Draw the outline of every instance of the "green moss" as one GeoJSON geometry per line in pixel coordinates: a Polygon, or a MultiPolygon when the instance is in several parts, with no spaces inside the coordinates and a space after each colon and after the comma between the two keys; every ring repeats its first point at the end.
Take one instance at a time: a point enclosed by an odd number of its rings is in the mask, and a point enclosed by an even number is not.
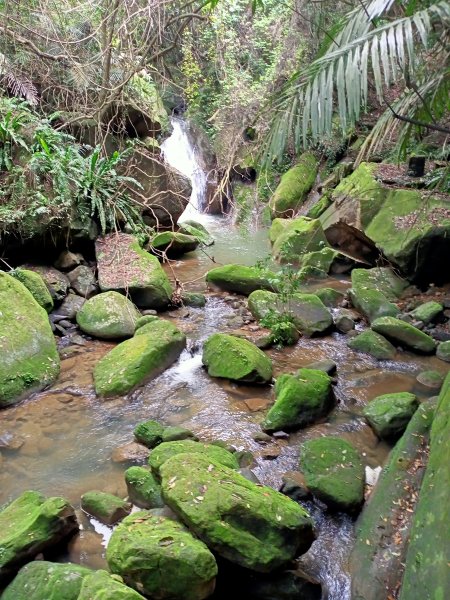
{"type": "Polygon", "coordinates": [[[0,272],[0,356],[0,408],[18,401],[28,392],[41,389],[55,381],[59,373],[60,361],[55,342],[46,312],[36,301],[24,285],[6,273],[0,272]]]}
{"type": "Polygon", "coordinates": [[[371,322],[380,317],[390,316],[394,317],[400,312],[398,307],[394,304],[388,301],[384,294],[375,289],[360,287],[349,289],[349,294],[354,307],[356,308],[371,322]]]}
{"type": "Polygon", "coordinates": [[[202,358],[203,364],[207,367],[209,376],[224,378],[246,383],[266,383],[271,381],[272,377],[272,364],[270,360],[262,351],[249,341],[226,334],[214,334],[207,339],[204,345],[202,358]]]}
{"type": "Polygon", "coordinates": [[[272,253],[275,259],[283,263],[289,263],[296,264],[300,263],[303,255],[309,252],[319,251],[329,246],[319,219],[310,219],[306,217],[300,217],[290,221],[287,225],[283,225],[283,229],[275,239],[273,243],[272,253]]]}
{"type": "Polygon", "coordinates": [[[322,302],[325,306],[330,307],[336,307],[344,298],[344,293],[339,291],[332,288],[321,288],[314,291],[314,293],[322,302]]]}
{"type": "Polygon", "coordinates": [[[161,466],[168,460],[174,456],[180,454],[191,453],[200,454],[216,462],[232,469],[238,469],[239,465],[237,460],[233,453],[229,452],[226,448],[212,444],[206,444],[190,440],[180,440],[182,441],[164,442],[151,452],[149,459],[149,464],[154,472],[159,475],[161,466]]]}
{"type": "Polygon", "coordinates": [[[143,444],[149,448],[152,448],[158,445],[162,440],[162,436],[164,428],[161,424],[154,420],[150,420],[141,423],[136,426],[134,430],[134,436],[137,442],[143,444]]]}
{"type": "Polygon", "coordinates": [[[99,491],[92,491],[84,493],[81,499],[81,508],[87,513],[91,515],[100,521],[108,525],[114,524],[128,514],[131,510],[131,505],[120,498],[111,494],[99,491]]]}
{"type": "MultiPolygon", "coordinates": [[[[100,570],[91,573],[83,578],[81,589],[77,600],[145,600],[144,597],[132,589],[123,584],[122,580],[116,575],[113,576],[106,571],[100,570]]],[[[64,597],[60,600],[70,600],[64,597]]]]}
{"type": "Polygon", "coordinates": [[[127,487],[128,495],[131,502],[141,508],[150,509],[164,506],[161,496],[161,489],[159,484],[149,469],[137,466],[133,466],[126,470],[125,475],[125,480],[127,487]]]}
{"type": "Polygon", "coordinates": [[[306,216],[313,219],[316,219],[321,216],[326,209],[331,205],[332,201],[329,193],[324,193],[321,197],[311,208],[307,213],[306,216]]]}
{"type": "Polygon", "coordinates": [[[169,426],[165,427],[162,435],[162,441],[165,442],[178,441],[182,440],[191,439],[198,440],[198,439],[193,432],[183,427],[179,426],[169,426]]]}
{"type": "Polygon", "coordinates": [[[186,336],[168,321],[159,320],[147,324],[138,329],[134,337],[121,343],[103,357],[94,368],[94,379],[96,393],[101,396],[111,396],[125,394],[144,381],[155,377],[174,362],[180,355],[186,344],[186,336]]]}
{"type": "Polygon", "coordinates": [[[385,338],[381,335],[370,330],[366,330],[361,333],[347,342],[348,346],[353,350],[360,352],[364,352],[372,356],[377,359],[383,360],[389,360],[395,357],[396,352],[396,348],[385,338]]]}
{"type": "Polygon", "coordinates": [[[262,273],[260,269],[241,265],[231,264],[215,268],[209,271],[206,276],[206,281],[222,289],[229,291],[247,295],[254,291],[259,289],[270,290],[274,290],[276,286],[276,281],[277,277],[275,273],[266,272],[262,273]]]}
{"type": "Polygon", "coordinates": [[[321,437],[304,442],[300,449],[300,469],[305,477],[306,485],[315,496],[329,506],[340,510],[349,511],[359,508],[363,501],[364,484],[365,480],[364,467],[359,454],[349,442],[337,437],[321,437]]]}
{"type": "Polygon", "coordinates": [[[132,302],[127,297],[117,292],[111,291],[99,294],[86,301],[76,316],[77,322],[82,331],[90,335],[103,339],[114,339],[128,337],[132,336],[135,331],[136,325],[141,316],[139,312],[132,302]]]}
{"type": "Polygon", "coordinates": [[[307,512],[294,501],[270,488],[252,483],[236,472],[203,455],[197,454],[179,454],[166,461],[161,468],[163,499],[182,519],[197,536],[201,539],[218,555],[245,568],[260,572],[269,572],[288,563],[295,557],[309,548],[314,538],[312,521],[307,512]]]}
{"type": "Polygon", "coordinates": [[[323,271],[326,275],[329,271],[335,259],[339,256],[339,252],[327,247],[319,251],[310,252],[303,255],[301,259],[301,263],[302,269],[306,267],[312,267],[323,271]]]}
{"type": "Polygon", "coordinates": [[[417,398],[414,394],[406,392],[399,392],[378,396],[367,404],[362,413],[371,427],[380,438],[390,438],[397,437],[403,433],[413,415],[417,409],[419,404],[417,398]]]}
{"type": "Polygon", "coordinates": [[[142,327],[147,324],[152,323],[159,320],[159,318],[155,315],[143,315],[138,318],[135,324],[135,332],[142,327]]]}
{"type": "Polygon", "coordinates": [[[413,318],[427,324],[435,320],[437,316],[441,314],[443,310],[443,305],[435,301],[431,301],[420,305],[414,310],[413,310],[411,314],[413,318]]]}
{"type": "Polygon", "coordinates": [[[366,316],[371,321],[379,317],[386,316],[396,316],[399,312],[398,307],[389,300],[395,300],[408,283],[400,279],[394,275],[390,269],[384,268],[375,268],[373,269],[354,269],[352,272],[352,287],[350,291],[350,297],[354,306],[366,316]]]}
{"type": "Polygon", "coordinates": [[[196,238],[202,245],[209,246],[214,244],[214,239],[209,233],[205,227],[200,223],[191,220],[187,220],[180,223],[180,232],[187,234],[196,238]]]}
{"type": "Polygon", "coordinates": [[[428,354],[434,352],[436,344],[430,336],[411,325],[410,324],[390,316],[386,316],[376,319],[372,324],[372,329],[376,332],[381,334],[401,345],[409,349],[422,353],[428,354]]]}
{"type": "Polygon", "coordinates": [[[198,308],[203,308],[206,304],[206,297],[204,294],[192,292],[183,292],[182,295],[182,301],[183,305],[198,308]]]}
{"type": "Polygon", "coordinates": [[[199,243],[196,237],[182,233],[170,231],[166,231],[157,234],[152,238],[149,244],[149,249],[166,252],[167,256],[178,256],[188,252],[194,251],[197,247],[199,243]]]}
{"type": "Polygon", "coordinates": [[[331,379],[324,371],[302,368],[295,376],[286,374],[279,376],[276,381],[275,390],[276,400],[261,425],[262,429],[266,431],[289,430],[304,426],[323,416],[331,407],[332,402],[331,395],[331,379]]]}
{"type": "Polygon", "coordinates": [[[298,163],[284,174],[269,204],[273,217],[286,216],[292,216],[298,209],[304,200],[314,184],[317,175],[318,165],[318,161],[312,153],[308,152],[301,156],[298,163]]]}
{"type": "Polygon", "coordinates": [[[30,292],[38,304],[49,314],[53,309],[54,304],[50,293],[42,277],[36,272],[29,270],[19,268],[9,273],[22,283],[30,292]]]}
{"type": "Polygon", "coordinates": [[[351,275],[353,288],[360,288],[360,287],[372,289],[382,292],[389,301],[396,301],[408,285],[408,281],[397,276],[392,269],[385,267],[376,267],[369,269],[353,269],[351,275]]]}
{"type": "Polygon", "coordinates": [[[450,341],[446,341],[448,342],[442,342],[438,344],[437,351],[436,353],[437,357],[444,361],[449,362],[450,362],[450,341]]]}
{"type": "Polygon", "coordinates": [[[180,524],[172,520],[151,515],[148,511],[141,511],[129,516],[114,530],[106,551],[107,562],[112,572],[121,575],[130,586],[141,591],[147,596],[163,600],[177,598],[188,600],[202,600],[213,593],[217,568],[214,557],[203,542],[195,538],[180,524]]]}
{"type": "Polygon", "coordinates": [[[269,241],[273,244],[276,240],[291,224],[293,219],[275,218],[271,224],[269,231],[269,241]]]}

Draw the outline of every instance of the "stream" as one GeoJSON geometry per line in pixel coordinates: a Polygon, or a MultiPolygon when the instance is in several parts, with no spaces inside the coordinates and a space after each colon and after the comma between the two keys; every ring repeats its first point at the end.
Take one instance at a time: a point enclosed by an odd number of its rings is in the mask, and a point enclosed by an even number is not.
{"type": "MultiPolygon", "coordinates": [[[[125,397],[106,401],[97,398],[93,390],[92,371],[95,364],[114,344],[86,339],[85,345],[62,347],[62,370],[57,383],[23,402],[1,412],[0,440],[13,438],[15,443],[0,455],[0,505],[29,489],[38,490],[47,495],[67,497],[77,509],[83,531],[69,543],[67,555],[59,558],[94,568],[105,568],[104,541],[109,529],[90,519],[79,510],[80,496],[88,490],[96,489],[126,497],[123,472],[131,463],[123,461],[118,447],[133,441],[133,429],[141,420],[154,419],[168,425],[181,425],[190,429],[203,441],[222,439],[240,450],[250,450],[256,457],[254,472],[262,483],[277,488],[284,472],[297,469],[299,443],[323,434],[345,437],[361,452],[368,467],[376,468],[386,461],[390,446],[378,440],[359,414],[369,399],[388,392],[413,391],[422,399],[425,393],[416,387],[416,374],[428,368],[446,373],[447,365],[435,357],[420,357],[406,352],[398,353],[396,361],[377,361],[365,355],[352,352],[346,345],[347,337],[337,332],[324,338],[302,339],[294,347],[268,350],[268,354],[273,361],[275,377],[284,372],[291,372],[316,360],[331,359],[337,363],[336,406],[326,419],[289,436],[288,440],[274,441],[281,454],[273,460],[265,460],[262,455],[264,448],[253,440],[271,399],[272,387],[241,386],[209,377],[201,364],[201,344],[213,332],[232,332],[242,326],[242,298],[225,293],[208,291],[203,278],[207,270],[219,264],[231,263],[252,264],[268,255],[270,249],[266,230],[255,227],[244,231],[235,226],[229,217],[203,215],[200,211],[206,177],[199,167],[182,120],[174,120],[174,134],[162,146],[167,161],[193,179],[193,196],[184,217],[201,221],[215,238],[215,246],[193,252],[165,267],[170,278],[174,274],[185,283],[186,290],[206,292],[208,300],[205,308],[184,308],[163,314],[185,332],[189,340],[188,347],[177,362],[157,378],[125,397]]],[[[323,583],[323,600],[349,600],[350,584],[346,566],[353,539],[353,521],[348,515],[327,513],[310,504],[317,526],[318,538],[300,561],[302,568],[323,583]]],[[[325,286],[345,290],[349,281],[343,277],[325,281],[325,286]]]]}

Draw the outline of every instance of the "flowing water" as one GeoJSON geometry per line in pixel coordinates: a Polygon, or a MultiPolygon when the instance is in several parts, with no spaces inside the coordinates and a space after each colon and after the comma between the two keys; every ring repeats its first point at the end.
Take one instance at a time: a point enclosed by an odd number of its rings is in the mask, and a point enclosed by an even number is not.
{"type": "MultiPolygon", "coordinates": [[[[234,262],[252,264],[269,253],[266,230],[239,230],[225,217],[207,217],[198,212],[196,193],[201,194],[202,186],[194,182],[194,191],[188,211],[189,217],[203,222],[215,238],[215,246],[189,254],[166,268],[170,277],[174,274],[186,284],[186,290],[206,291],[209,299],[204,309],[184,308],[164,316],[174,321],[189,337],[188,348],[176,363],[158,378],[125,397],[107,401],[97,399],[93,390],[92,371],[95,364],[112,346],[111,342],[87,341],[85,345],[64,347],[61,374],[56,384],[20,404],[0,412],[0,446],[9,443],[9,448],[0,449],[0,505],[28,489],[36,489],[48,495],[64,495],[78,508],[83,492],[99,489],[126,497],[123,472],[130,464],[119,447],[132,441],[134,425],[143,420],[156,419],[168,425],[182,425],[192,430],[203,440],[224,440],[239,449],[251,450],[256,458],[255,473],[263,484],[279,487],[282,474],[297,467],[299,444],[304,440],[324,434],[337,434],[351,441],[361,452],[368,467],[374,468],[384,463],[390,448],[378,440],[360,416],[361,410],[369,400],[383,393],[399,391],[415,391],[422,397],[423,392],[415,387],[416,373],[431,368],[445,373],[445,364],[435,358],[399,353],[394,361],[376,361],[348,349],[345,336],[337,333],[325,338],[303,339],[293,348],[273,349],[268,352],[274,363],[275,376],[283,372],[291,372],[315,360],[332,359],[338,364],[338,379],[335,387],[336,407],[325,420],[290,436],[288,440],[273,441],[281,454],[273,460],[264,460],[262,447],[253,440],[272,396],[271,387],[240,386],[208,377],[201,365],[201,343],[210,333],[232,331],[242,326],[242,303],[224,293],[207,291],[204,282],[204,273],[216,264],[234,262]]],[[[346,564],[353,537],[353,522],[347,515],[332,515],[312,506],[319,538],[301,561],[302,567],[322,582],[324,600],[347,600],[350,596],[346,564]]],[[[83,530],[70,544],[66,559],[96,568],[105,567],[103,536],[108,530],[78,511],[83,530]]],[[[181,123],[174,121],[174,138],[164,144],[165,157],[178,167],[177,156],[183,161],[187,172],[194,173],[196,160],[181,123]]],[[[346,290],[348,281],[335,279],[332,286],[346,290]]]]}

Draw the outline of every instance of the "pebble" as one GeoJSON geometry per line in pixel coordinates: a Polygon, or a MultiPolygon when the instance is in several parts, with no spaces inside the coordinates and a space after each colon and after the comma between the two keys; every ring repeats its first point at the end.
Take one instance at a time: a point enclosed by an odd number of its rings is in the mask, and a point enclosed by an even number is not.
{"type": "Polygon", "coordinates": [[[265,444],[270,443],[273,441],[271,436],[263,432],[257,432],[253,437],[254,441],[260,444],[265,444]]]}
{"type": "Polygon", "coordinates": [[[244,399],[244,402],[249,410],[253,412],[254,412],[266,409],[271,402],[271,400],[267,398],[261,398],[255,397],[257,398],[248,398],[244,399]]]}
{"type": "Polygon", "coordinates": [[[273,460],[279,457],[281,451],[279,450],[281,449],[276,446],[273,446],[266,448],[261,451],[260,456],[265,460],[273,460]]]}

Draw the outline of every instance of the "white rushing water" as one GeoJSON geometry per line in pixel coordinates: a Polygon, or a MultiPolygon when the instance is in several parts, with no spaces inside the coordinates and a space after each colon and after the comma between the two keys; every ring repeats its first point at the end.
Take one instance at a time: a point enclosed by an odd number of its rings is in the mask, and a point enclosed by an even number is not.
{"type": "Polygon", "coordinates": [[[201,167],[198,161],[195,149],[192,145],[187,134],[187,123],[181,119],[174,117],[171,120],[173,131],[170,137],[161,144],[162,151],[165,161],[191,180],[192,190],[190,201],[179,221],[184,221],[189,219],[198,220],[204,206],[206,190],[207,178],[206,174],[201,167]]]}

